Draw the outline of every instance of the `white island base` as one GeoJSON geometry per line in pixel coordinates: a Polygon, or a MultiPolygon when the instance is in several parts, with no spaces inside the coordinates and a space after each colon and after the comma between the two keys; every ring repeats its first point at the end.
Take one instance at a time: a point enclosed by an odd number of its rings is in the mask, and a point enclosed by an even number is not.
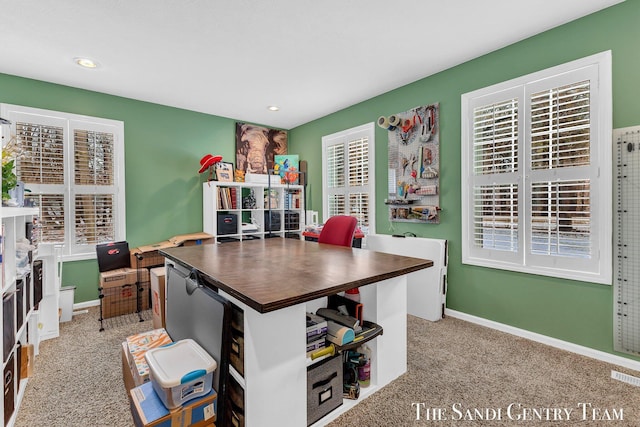
{"type": "MultiPolygon", "coordinates": [[[[306,314],[326,305],[326,297],[261,314],[220,289],[220,294],[244,311],[244,377],[231,367],[230,372],[243,388],[245,409],[244,418],[246,427],[258,427],[307,426],[307,368],[312,362],[306,355],[306,314]]],[[[367,342],[372,351],[370,387],[361,389],[359,400],[343,399],[343,404],[316,422],[313,427],[324,426],[407,371],[407,276],[402,275],[376,283],[360,287],[364,319],[379,324],[383,329],[383,334],[367,342]]]]}

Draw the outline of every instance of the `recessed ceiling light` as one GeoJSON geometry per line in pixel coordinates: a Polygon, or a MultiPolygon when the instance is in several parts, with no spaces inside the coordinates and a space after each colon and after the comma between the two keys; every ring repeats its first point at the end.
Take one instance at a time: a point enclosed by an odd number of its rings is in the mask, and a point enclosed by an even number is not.
{"type": "Polygon", "coordinates": [[[88,58],[76,57],[75,59],[74,57],[74,62],[78,65],[83,67],[92,69],[98,67],[98,63],[88,58]]]}
{"type": "Polygon", "coordinates": [[[279,111],[279,107],[274,105],[270,105],[272,106],[268,106],[268,109],[271,111],[279,111]]]}

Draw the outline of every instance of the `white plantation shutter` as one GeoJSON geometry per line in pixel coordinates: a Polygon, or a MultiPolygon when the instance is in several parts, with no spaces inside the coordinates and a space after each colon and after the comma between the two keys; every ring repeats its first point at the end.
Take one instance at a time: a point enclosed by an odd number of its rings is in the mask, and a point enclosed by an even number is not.
{"type": "Polygon", "coordinates": [[[463,263],[611,284],[611,212],[611,73],[610,53],[604,53],[463,95],[463,136],[462,163],[463,183],[463,263]]]}
{"type": "Polygon", "coordinates": [[[509,173],[518,171],[518,99],[514,98],[506,101],[481,106],[474,109],[473,132],[473,138],[474,158],[473,167],[475,175],[484,175],[496,173],[509,173]]]}
{"type": "Polygon", "coordinates": [[[343,142],[327,147],[327,164],[326,168],[327,178],[327,186],[331,189],[339,189],[344,188],[345,182],[345,176],[344,172],[345,166],[345,150],[343,142]]]}
{"type": "Polygon", "coordinates": [[[74,162],[73,174],[74,178],[74,192],[73,219],[75,224],[74,241],[76,245],[92,245],[116,240],[115,214],[116,210],[117,190],[114,184],[115,176],[115,136],[112,130],[108,128],[100,131],[98,125],[93,125],[91,130],[85,123],[73,122],[74,162]]]}
{"type": "Polygon", "coordinates": [[[373,124],[368,124],[342,132],[323,137],[323,220],[335,215],[347,215],[357,217],[358,225],[365,230],[373,226],[373,212],[370,208],[373,198],[373,177],[370,173],[370,168],[373,163],[374,153],[373,124]]]}
{"type": "Polygon", "coordinates": [[[27,202],[40,208],[41,243],[64,244],[65,259],[82,259],[95,257],[95,244],[125,239],[124,172],[124,130],[122,122],[4,104],[2,108],[3,116],[11,119],[15,124],[15,133],[21,147],[21,155],[15,164],[18,176],[28,190],[25,198],[27,202]]]}
{"type": "Polygon", "coordinates": [[[113,211],[114,199],[114,195],[76,195],[75,200],[75,244],[92,244],[113,241],[115,240],[115,232],[113,211]]]}
{"type": "Polygon", "coordinates": [[[369,195],[368,191],[369,179],[369,148],[370,144],[368,136],[349,140],[348,145],[348,160],[349,194],[349,215],[356,217],[360,226],[365,227],[369,227],[369,195]]]}
{"type": "Polygon", "coordinates": [[[16,163],[16,168],[18,179],[26,184],[64,184],[64,128],[60,126],[49,126],[36,123],[16,122],[15,127],[15,132],[22,154],[20,158],[16,163]]]}
{"type": "Polygon", "coordinates": [[[329,211],[328,217],[339,215],[346,215],[346,199],[344,194],[330,194],[327,199],[328,203],[328,213],[329,211]]]}
{"type": "Polygon", "coordinates": [[[531,168],[535,170],[589,165],[591,140],[590,133],[590,82],[588,80],[556,88],[552,88],[531,95],[531,168]]]}
{"type": "Polygon", "coordinates": [[[63,244],[65,241],[65,235],[66,231],[65,224],[65,198],[64,194],[39,194],[27,193],[24,198],[31,205],[40,208],[40,215],[38,219],[40,226],[40,243],[46,243],[63,244]]]}
{"type": "Polygon", "coordinates": [[[517,252],[518,212],[518,187],[514,184],[479,186],[474,187],[474,196],[473,239],[475,246],[488,249],[517,252]]]}
{"type": "Polygon", "coordinates": [[[532,237],[530,241],[531,253],[542,255],[553,255],[573,257],[591,258],[593,248],[590,237],[590,188],[588,180],[575,181],[555,182],[532,183],[532,195],[531,206],[532,212],[530,228],[532,237]]]}
{"type": "Polygon", "coordinates": [[[514,92],[507,92],[499,94],[497,102],[486,102],[473,109],[473,173],[475,177],[473,191],[473,240],[475,247],[479,248],[517,253],[518,249],[518,188],[519,174],[518,141],[519,134],[518,111],[518,98],[514,92]]]}
{"type": "Polygon", "coordinates": [[[535,182],[531,183],[531,228],[530,249],[533,254],[591,258],[593,254],[593,242],[591,238],[590,178],[589,174],[591,135],[591,118],[590,81],[587,80],[545,90],[531,95],[531,169],[544,174],[553,172],[555,177],[560,169],[563,176],[583,179],[535,182]]]}
{"type": "Polygon", "coordinates": [[[81,129],[74,129],[74,172],[76,185],[105,185],[109,186],[113,185],[114,179],[114,134],[106,132],[97,132],[81,129]]]}

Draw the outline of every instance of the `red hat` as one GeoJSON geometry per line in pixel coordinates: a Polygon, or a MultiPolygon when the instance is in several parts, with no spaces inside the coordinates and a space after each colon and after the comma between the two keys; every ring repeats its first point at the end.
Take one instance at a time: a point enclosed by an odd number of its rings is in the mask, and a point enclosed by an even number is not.
{"type": "Polygon", "coordinates": [[[222,160],[222,156],[218,155],[214,156],[210,154],[208,154],[201,158],[200,163],[201,166],[199,170],[199,174],[203,172],[211,166],[218,162],[222,160]]]}

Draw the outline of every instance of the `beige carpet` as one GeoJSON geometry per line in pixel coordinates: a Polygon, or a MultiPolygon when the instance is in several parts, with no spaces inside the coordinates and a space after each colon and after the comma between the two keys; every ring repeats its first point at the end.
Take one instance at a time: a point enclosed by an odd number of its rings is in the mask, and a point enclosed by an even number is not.
{"type": "MultiPolygon", "coordinates": [[[[611,379],[611,369],[640,377],[640,373],[593,360],[452,318],[433,323],[409,316],[408,323],[408,372],[331,423],[330,427],[420,426],[640,426],[640,388],[611,379]],[[420,403],[420,419],[416,421],[417,411],[414,403],[420,403]],[[427,419],[439,413],[442,420],[427,419]]],[[[71,322],[61,324],[61,337],[43,342],[36,360],[34,377],[30,379],[16,423],[16,427],[131,426],[132,422],[121,376],[119,345],[129,335],[152,328],[150,322],[125,321],[118,325],[109,325],[100,333],[97,310],[92,308],[88,314],[76,315],[71,322]]],[[[282,427],[288,427],[284,416],[282,427]]]]}
{"type": "Polygon", "coordinates": [[[98,307],[89,308],[89,313],[76,315],[71,322],[60,323],[60,337],[42,342],[40,346],[40,354],[35,358],[34,376],[28,380],[23,401],[15,423],[15,427],[107,427],[132,426],[133,422],[129,408],[129,404],[122,379],[120,344],[129,336],[153,328],[150,319],[140,323],[137,315],[123,316],[103,321],[105,330],[100,332],[98,307]]]}
{"type": "Polygon", "coordinates": [[[396,426],[640,426],[640,388],[611,379],[611,368],[640,377],[640,372],[631,371],[453,318],[448,318],[434,323],[409,316],[408,327],[408,372],[337,419],[330,427],[396,426]],[[613,419],[613,412],[621,414],[623,419],[619,421],[603,421],[606,410],[613,419]],[[441,413],[441,421],[428,420],[426,416],[441,413]],[[421,403],[420,421],[413,403],[421,403]],[[563,420],[553,413],[553,408],[558,408],[563,420]],[[592,419],[595,408],[599,410],[597,420],[592,419]],[[537,410],[546,418],[541,420],[533,410],[537,410]],[[550,409],[547,421],[545,407],[550,409]],[[583,407],[588,409],[583,420],[583,407]],[[565,410],[571,411],[568,421],[565,410]]]}

